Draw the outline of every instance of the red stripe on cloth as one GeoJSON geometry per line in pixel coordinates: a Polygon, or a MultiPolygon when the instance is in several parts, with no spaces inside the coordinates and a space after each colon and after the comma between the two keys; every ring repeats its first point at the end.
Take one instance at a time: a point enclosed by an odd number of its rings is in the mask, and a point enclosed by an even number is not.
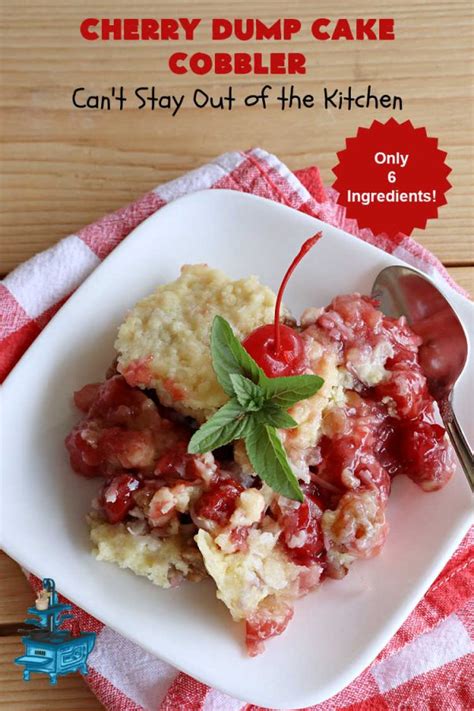
{"type": "Polygon", "coordinates": [[[104,259],[126,236],[142,222],[166,203],[154,193],[150,192],[131,204],[104,217],[97,222],[87,226],[78,232],[78,237],[83,240],[100,259],[104,259]]]}
{"type": "Polygon", "coordinates": [[[389,691],[384,696],[390,711],[398,711],[402,709],[408,711],[467,711],[474,708],[474,678],[472,673],[474,659],[474,655],[467,655],[441,667],[420,675],[396,688],[389,691]]]}
{"type": "Polygon", "coordinates": [[[464,552],[462,556],[456,556],[456,562],[452,561],[446,566],[442,574],[433,585],[427,593],[423,602],[430,605],[437,610],[438,617],[446,617],[458,608],[462,607],[471,598],[474,588],[474,549],[472,548],[464,552]]]}
{"type": "Polygon", "coordinates": [[[469,633],[472,640],[474,633],[474,606],[471,599],[469,601],[463,608],[456,610],[456,615],[464,625],[466,629],[469,633]]]}
{"type": "Polygon", "coordinates": [[[230,173],[219,180],[214,184],[213,189],[230,189],[253,194],[285,204],[289,204],[286,196],[276,189],[270,180],[263,178],[261,168],[248,158],[230,173]]]}
{"type": "Polygon", "coordinates": [[[83,677],[92,692],[108,711],[144,711],[142,706],[138,705],[98,672],[92,668],[89,668],[89,673],[83,677]]]}
{"type": "Polygon", "coordinates": [[[383,695],[378,695],[378,696],[344,707],[343,711],[381,711],[386,710],[390,708],[384,699],[383,695]]]}
{"type": "MultiPolygon", "coordinates": [[[[0,342],[0,382],[2,382],[13,368],[24,353],[46,325],[65,302],[69,298],[69,294],[34,320],[30,320],[22,327],[0,342]]],[[[12,300],[14,296],[7,292],[12,300]]]]}
{"type": "Polygon", "coordinates": [[[294,171],[294,174],[318,203],[322,203],[326,200],[326,196],[324,187],[319,170],[315,165],[310,167],[294,171]]]}
{"type": "Polygon", "coordinates": [[[38,335],[41,330],[34,321],[30,321],[11,334],[7,337],[0,341],[0,382],[3,382],[11,370],[38,335]]]}
{"type": "Polygon", "coordinates": [[[160,707],[160,711],[177,711],[182,709],[184,711],[201,711],[207,694],[210,688],[184,673],[180,673],[172,683],[160,707]]]}
{"type": "Polygon", "coordinates": [[[30,318],[26,312],[16,299],[6,287],[4,284],[0,284],[0,338],[4,339],[21,328],[29,322],[30,318]]]}
{"type": "Polygon", "coordinates": [[[306,203],[287,178],[282,175],[276,167],[254,155],[252,151],[247,151],[246,155],[260,173],[264,181],[270,185],[274,193],[274,201],[277,196],[278,201],[297,209],[301,209],[302,205],[305,204],[305,211],[317,214],[317,205],[312,196],[306,203]]]}
{"type": "MultiPolygon", "coordinates": [[[[313,216],[318,216],[318,205],[312,198],[304,202],[296,190],[290,186],[287,180],[279,174],[275,168],[271,168],[260,161],[257,157],[247,154],[247,159],[230,173],[215,183],[212,189],[232,189],[257,195],[294,208],[313,216]]],[[[318,170],[315,168],[305,171],[311,174],[312,187],[318,195],[324,196],[324,189],[318,170]]]]}

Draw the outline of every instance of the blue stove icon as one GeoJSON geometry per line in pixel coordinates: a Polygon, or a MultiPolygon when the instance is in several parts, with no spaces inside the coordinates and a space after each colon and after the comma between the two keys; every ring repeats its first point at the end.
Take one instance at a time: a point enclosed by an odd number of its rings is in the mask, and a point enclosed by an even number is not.
{"type": "Polygon", "coordinates": [[[87,658],[94,646],[96,634],[92,632],[80,632],[77,627],[73,627],[71,631],[58,629],[66,619],[73,619],[73,615],[67,613],[73,606],[59,603],[54,581],[48,577],[42,580],[43,589],[39,595],[36,607],[30,607],[27,612],[35,617],[28,617],[24,622],[37,627],[21,640],[25,648],[25,653],[14,660],[16,664],[24,666],[23,677],[24,681],[29,681],[31,673],[45,673],[49,675],[51,684],[56,684],[58,675],[64,675],[77,671],[87,675],[87,658]]]}

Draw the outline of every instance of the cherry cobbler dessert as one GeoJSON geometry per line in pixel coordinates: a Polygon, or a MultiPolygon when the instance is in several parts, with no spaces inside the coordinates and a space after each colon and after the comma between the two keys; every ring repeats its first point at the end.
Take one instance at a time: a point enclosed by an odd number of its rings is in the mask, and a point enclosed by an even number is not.
{"type": "Polygon", "coordinates": [[[317,587],[325,577],[343,578],[354,561],[379,554],[387,535],[386,509],[393,476],[404,473],[426,492],[441,488],[453,473],[453,461],[443,428],[435,420],[435,408],[417,357],[421,341],[404,321],[385,317],[373,299],[356,294],[338,296],[325,308],[310,306],[297,322],[280,304],[285,284],[299,260],[320,235],[307,242],[288,270],[277,297],[254,277],[233,281],[222,272],[204,265],[184,266],[177,281],[159,287],[130,311],[118,332],[115,361],[103,382],[86,385],[73,396],[83,416],[65,440],[73,470],[84,477],[97,477],[101,484],[87,521],[96,558],[115,563],[165,588],[210,576],[235,621],[245,621],[247,649],[252,656],[261,652],[265,640],[283,632],[292,616],[294,599],[317,587]]]}

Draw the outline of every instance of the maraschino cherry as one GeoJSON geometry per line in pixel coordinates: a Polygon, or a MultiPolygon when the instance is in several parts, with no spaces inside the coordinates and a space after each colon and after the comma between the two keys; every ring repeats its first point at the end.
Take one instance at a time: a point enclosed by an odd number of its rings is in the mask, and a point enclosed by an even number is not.
{"type": "Polygon", "coordinates": [[[286,273],[279,289],[275,306],[275,312],[274,323],[261,326],[251,332],[243,342],[243,346],[263,370],[268,377],[278,377],[302,374],[307,366],[304,343],[299,333],[292,328],[280,323],[280,313],[283,294],[289,280],[296,267],[306,254],[322,236],[321,231],[304,242],[299,252],[291,264],[286,273]]]}

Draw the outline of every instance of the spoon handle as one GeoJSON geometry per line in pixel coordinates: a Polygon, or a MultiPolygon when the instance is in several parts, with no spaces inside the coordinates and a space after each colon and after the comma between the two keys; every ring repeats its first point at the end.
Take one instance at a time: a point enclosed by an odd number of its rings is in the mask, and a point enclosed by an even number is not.
{"type": "Polygon", "coordinates": [[[444,403],[442,410],[443,421],[454,449],[457,455],[472,491],[474,492],[474,459],[472,451],[459,424],[452,408],[451,403],[444,403]]]}

